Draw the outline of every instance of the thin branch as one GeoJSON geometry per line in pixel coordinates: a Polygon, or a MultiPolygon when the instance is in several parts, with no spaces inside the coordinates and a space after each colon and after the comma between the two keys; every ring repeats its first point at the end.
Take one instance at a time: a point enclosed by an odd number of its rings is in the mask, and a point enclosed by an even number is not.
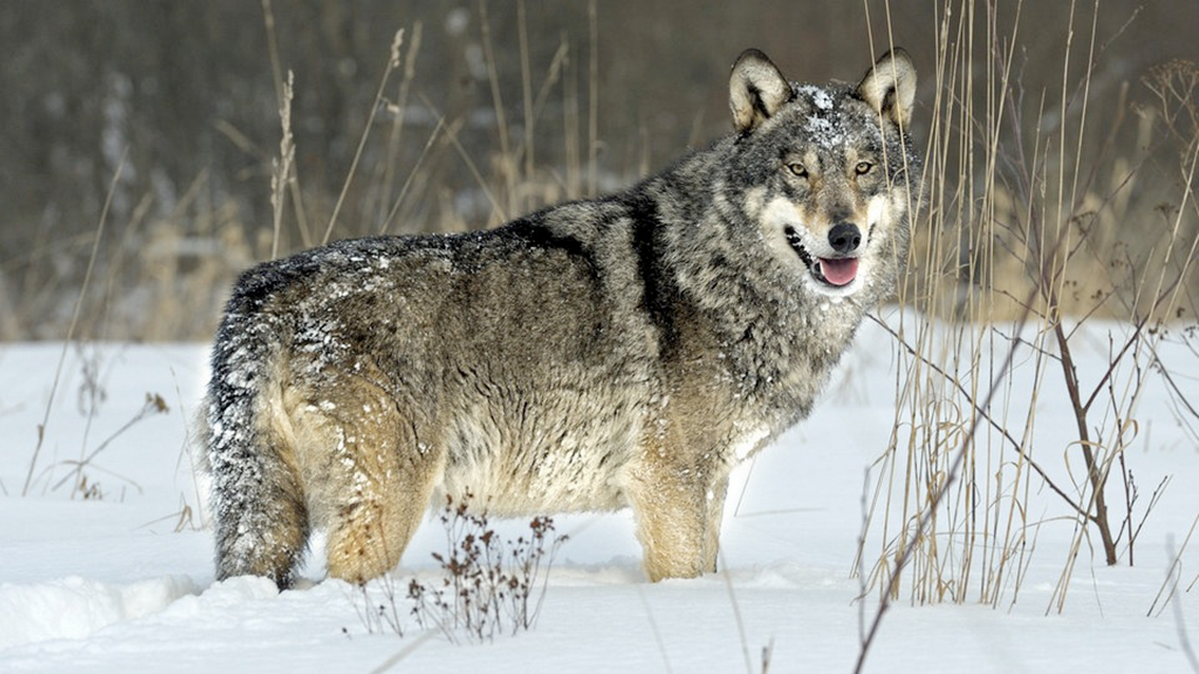
{"type": "Polygon", "coordinates": [[[400,65],[399,51],[402,44],[404,31],[401,29],[396,32],[392,43],[388,61],[373,102],[350,167],[321,242],[322,245],[327,244],[332,232],[354,176],[372,125],[383,100],[385,88],[392,72],[400,65]]]}
{"type": "Polygon", "coordinates": [[[746,668],[747,674],[754,674],[751,660],[749,652],[749,647],[744,624],[735,594],[730,572],[721,554],[721,565],[722,576],[728,592],[739,636],[746,668]]]}
{"type": "MultiPolygon", "coordinates": [[[[927,359],[910,345],[893,329],[873,314],[868,314],[869,318],[893,336],[906,351],[953,385],[968,401],[976,414],[987,421],[993,430],[999,433],[1012,447],[1038,474],[1050,489],[1057,494],[1073,509],[1091,519],[1090,515],[1083,512],[1081,506],[1074,502],[1025,451],[1020,442],[1013,437],[1008,430],[993,419],[984,408],[977,405],[963,385],[955,378],[946,372],[937,364],[927,359]]],[[[1022,345],[1031,346],[1027,341],[1017,338],[1012,338],[1012,348],[1022,345]]]]}
{"type": "Polygon", "coordinates": [[[72,341],[85,296],[89,287],[99,246],[102,239],[115,190],[122,175],[128,153],[127,146],[123,151],[115,173],[110,184],[102,210],[81,288],[75,303],[71,320],[57,365],[49,397],[45,409],[42,421],[37,428],[38,438],[21,493],[22,497],[27,496],[44,440],[46,428],[60,380],[68,348],[72,341]]]}
{"type": "MultiPolygon", "coordinates": [[[[882,619],[892,604],[892,596],[897,592],[902,572],[920,541],[932,517],[951,488],[960,476],[962,466],[985,415],[979,415],[974,417],[957,453],[947,470],[944,479],[927,506],[921,513],[913,533],[895,563],[895,567],[870,627],[862,644],[854,670],[855,674],[860,674],[864,666],[865,659],[880,627],[882,619]]],[[[1008,350],[998,374],[993,380],[982,405],[983,410],[990,408],[993,399],[1009,371],[1019,344],[1013,344],[1008,350]]],[[[1025,310],[1017,324],[1017,334],[1021,331],[1029,316],[1029,311],[1025,310]]],[[[1039,286],[1035,283],[1030,292],[1029,303],[1039,286]]]]}

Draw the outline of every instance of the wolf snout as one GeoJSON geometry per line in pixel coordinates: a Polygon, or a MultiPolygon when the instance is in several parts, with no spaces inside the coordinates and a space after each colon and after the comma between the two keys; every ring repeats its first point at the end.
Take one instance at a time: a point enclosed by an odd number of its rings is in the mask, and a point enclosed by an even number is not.
{"type": "Polygon", "coordinates": [[[852,252],[860,246],[862,237],[859,229],[855,224],[844,222],[839,222],[830,231],[828,236],[829,242],[834,251],[840,254],[847,254],[852,252]]]}

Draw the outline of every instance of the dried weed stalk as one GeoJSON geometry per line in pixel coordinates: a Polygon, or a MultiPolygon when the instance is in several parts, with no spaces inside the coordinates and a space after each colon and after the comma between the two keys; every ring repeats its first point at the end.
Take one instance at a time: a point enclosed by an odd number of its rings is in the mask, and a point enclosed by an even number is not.
{"type": "Polygon", "coordinates": [[[402,597],[394,577],[385,576],[360,588],[366,608],[358,613],[369,632],[390,631],[403,636],[403,611],[400,607],[407,601],[411,608],[407,612],[422,630],[437,629],[451,642],[490,642],[497,636],[531,629],[535,624],[544,599],[549,572],[557,552],[568,536],[557,534],[551,517],[539,516],[530,521],[528,534],[506,542],[492,527],[487,514],[471,512],[468,496],[456,503],[449,495],[438,518],[445,531],[447,551],[432,553],[441,570],[438,578],[428,581],[411,578],[402,597]]]}

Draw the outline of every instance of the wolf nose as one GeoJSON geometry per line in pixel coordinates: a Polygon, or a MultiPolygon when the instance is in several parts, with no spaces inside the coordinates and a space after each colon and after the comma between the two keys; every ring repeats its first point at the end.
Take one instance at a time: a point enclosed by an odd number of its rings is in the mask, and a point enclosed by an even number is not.
{"type": "Polygon", "coordinates": [[[857,226],[851,223],[842,222],[835,225],[831,230],[829,234],[829,242],[833,249],[838,253],[844,254],[849,253],[857,249],[861,242],[861,233],[857,226]]]}

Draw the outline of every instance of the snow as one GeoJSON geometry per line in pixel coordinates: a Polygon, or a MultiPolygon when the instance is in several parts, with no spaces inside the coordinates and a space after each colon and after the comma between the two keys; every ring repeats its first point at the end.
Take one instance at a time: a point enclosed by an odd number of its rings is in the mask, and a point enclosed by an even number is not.
{"type": "MultiPolygon", "coordinates": [[[[371,671],[399,657],[390,671],[589,672],[721,672],[759,670],[762,648],[771,646],[770,672],[851,670],[859,649],[860,621],[874,616],[877,592],[858,602],[861,580],[849,576],[861,527],[864,476],[886,445],[893,423],[894,345],[883,331],[867,321],[813,416],[760,452],[734,474],[723,527],[721,574],[649,585],[642,577],[630,513],[556,517],[556,529],[571,536],[558,554],[538,624],[532,631],[484,645],[455,645],[410,623],[404,636],[368,632],[359,616],[364,603],[356,588],[324,577],[320,540],[301,575],[310,582],[280,594],[269,580],[245,577],[214,583],[211,532],[200,504],[206,485],[194,474],[185,440],[207,379],[207,347],[200,345],[92,345],[68,348],[28,496],[20,495],[49,398],[62,345],[0,344],[0,622],[0,671],[228,672],[371,671]],[[102,499],[70,498],[67,462],[83,457],[112,437],[83,472],[102,499]],[[83,361],[99,364],[97,410],[89,424],[83,361]],[[147,392],[160,394],[171,408],[115,433],[143,408],[147,392]]],[[[1053,494],[1034,495],[1044,520],[1018,601],[994,608],[976,603],[912,606],[906,593],[887,615],[867,660],[866,671],[987,672],[1049,671],[1124,672],[1187,672],[1180,630],[1199,648],[1199,588],[1184,592],[1199,571],[1199,550],[1182,546],[1199,511],[1199,448],[1155,378],[1137,409],[1139,433],[1126,458],[1145,494],[1167,474],[1174,479],[1145,522],[1134,566],[1107,567],[1085,541],[1064,612],[1046,611],[1074,531],[1053,494]],[[1148,617],[1172,556],[1181,548],[1180,624],[1172,604],[1148,617]]],[[[1058,464],[1072,423],[1060,384],[1046,379],[1038,399],[1037,436],[1044,465],[1058,464]]],[[[405,554],[401,573],[432,577],[445,533],[430,518],[405,554]]],[[[1193,350],[1164,342],[1158,351],[1187,397],[1199,401],[1193,350]]],[[[1098,333],[1080,358],[1080,375],[1089,382],[1101,376],[1107,339],[1098,333]]],[[[500,532],[520,532],[524,523],[506,523],[500,532]]]]}
{"type": "Polygon", "coordinates": [[[844,138],[840,114],[834,107],[834,98],[835,94],[826,89],[811,85],[802,85],[795,90],[810,101],[814,111],[807,119],[804,126],[804,130],[808,137],[823,148],[828,149],[840,146],[843,142],[844,138]]]}
{"type": "Polygon", "coordinates": [[[833,109],[833,97],[827,90],[813,85],[803,85],[798,88],[798,91],[810,98],[817,109],[823,111],[827,111],[833,109]]]}
{"type": "Polygon", "coordinates": [[[822,147],[829,148],[840,146],[844,140],[839,125],[829,118],[814,115],[808,118],[804,129],[806,134],[822,147]]]}

